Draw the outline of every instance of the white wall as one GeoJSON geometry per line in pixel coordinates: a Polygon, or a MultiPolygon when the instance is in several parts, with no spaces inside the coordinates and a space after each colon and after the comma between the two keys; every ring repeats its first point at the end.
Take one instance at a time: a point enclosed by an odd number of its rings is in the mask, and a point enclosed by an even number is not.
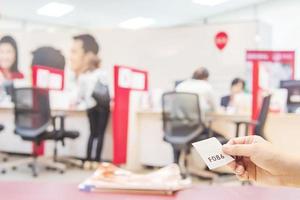
{"type": "MultiPolygon", "coordinates": [[[[211,81],[219,96],[228,92],[230,81],[234,76],[245,76],[245,51],[248,49],[254,49],[258,47],[255,38],[258,31],[258,27],[265,27],[266,31],[262,37],[269,37],[270,33],[268,27],[254,22],[248,22],[246,23],[223,24],[182,27],[133,31],[122,30],[118,29],[112,30],[98,30],[93,32],[102,46],[101,56],[103,61],[104,68],[108,71],[110,81],[112,84],[113,71],[112,69],[115,64],[136,67],[148,70],[150,74],[150,87],[168,90],[172,89],[175,80],[181,80],[190,77],[192,73],[197,67],[202,66],[209,68],[211,75],[211,81]],[[220,31],[226,31],[229,36],[229,41],[227,47],[222,51],[218,50],[214,43],[215,34],[220,31]]],[[[28,75],[30,74],[28,68],[30,66],[31,58],[30,52],[41,45],[50,45],[62,50],[68,61],[68,56],[73,33],[69,31],[65,31],[17,30],[10,30],[8,31],[0,29],[0,36],[8,33],[13,35],[17,40],[20,50],[20,67],[23,72],[28,75]]],[[[263,44],[267,46],[270,44],[263,44]]]]}
{"type": "Polygon", "coordinates": [[[188,78],[197,67],[202,66],[209,68],[211,75],[211,81],[218,92],[218,96],[228,92],[229,84],[234,76],[245,76],[245,51],[248,49],[254,49],[258,46],[255,41],[255,36],[257,32],[257,24],[253,22],[246,23],[207,25],[188,27],[182,27],[135,31],[113,30],[98,30],[97,34],[103,46],[103,56],[105,66],[112,66],[117,63],[147,69],[150,73],[150,87],[155,88],[172,89],[174,81],[188,78]],[[214,43],[214,36],[219,31],[226,31],[229,36],[229,41],[227,47],[222,51],[218,50],[214,43]]]}
{"type": "Polygon", "coordinates": [[[272,38],[271,36],[272,44],[272,49],[277,50],[296,50],[296,76],[299,80],[300,76],[300,68],[299,64],[300,52],[300,19],[299,15],[300,7],[300,0],[274,0],[258,6],[257,5],[256,11],[254,7],[253,7],[217,16],[218,17],[209,18],[208,23],[230,23],[238,21],[242,21],[257,20],[265,22],[269,24],[272,28],[272,38]]]}

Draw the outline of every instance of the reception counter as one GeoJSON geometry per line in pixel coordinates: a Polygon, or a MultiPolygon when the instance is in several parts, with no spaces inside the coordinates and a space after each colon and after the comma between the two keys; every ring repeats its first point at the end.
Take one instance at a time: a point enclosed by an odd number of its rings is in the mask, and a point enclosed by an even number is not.
{"type": "MultiPolygon", "coordinates": [[[[137,144],[139,155],[135,161],[135,165],[138,169],[141,165],[158,166],[163,166],[172,162],[173,158],[172,149],[170,145],[163,141],[163,137],[161,113],[160,111],[151,111],[141,111],[137,112],[137,131],[136,131],[139,144],[137,144]]],[[[265,128],[265,134],[267,139],[283,150],[286,151],[300,154],[300,115],[294,114],[286,114],[288,113],[280,114],[270,113],[265,128]]],[[[229,139],[235,136],[235,125],[231,121],[240,120],[245,120],[250,119],[250,115],[240,115],[218,114],[211,114],[206,117],[213,119],[212,128],[222,134],[229,139]]],[[[240,129],[240,133],[244,133],[244,127],[240,129]]]]}
{"type": "MultiPolygon", "coordinates": [[[[143,165],[160,167],[172,163],[173,159],[172,147],[167,143],[163,141],[163,135],[161,115],[161,111],[145,110],[137,110],[130,119],[133,128],[129,130],[127,154],[127,162],[125,167],[132,170],[137,170],[141,169],[143,165]]],[[[278,114],[270,113],[266,125],[265,130],[266,138],[284,151],[300,154],[300,115],[294,114],[278,114]]],[[[67,129],[73,129],[80,132],[80,137],[74,141],[70,140],[66,140],[65,148],[59,145],[59,155],[66,155],[81,158],[85,158],[87,141],[89,134],[89,125],[85,110],[54,109],[53,112],[62,112],[67,116],[65,125],[67,129]]],[[[0,134],[0,151],[19,153],[31,153],[32,145],[30,142],[23,141],[18,135],[14,134],[14,119],[12,107],[2,107],[0,110],[0,123],[4,124],[5,128],[0,134]]],[[[240,120],[245,120],[250,118],[250,116],[244,115],[210,114],[206,119],[213,119],[212,128],[222,134],[229,139],[235,136],[235,125],[231,121],[240,120]]],[[[106,132],[103,153],[104,160],[112,160],[112,146],[113,142],[111,121],[110,119],[106,132]]],[[[52,155],[53,151],[54,143],[50,141],[46,141],[45,150],[46,155],[52,155]]],[[[199,160],[199,155],[194,158],[199,160]]],[[[243,128],[240,129],[242,134],[243,128]]]]}

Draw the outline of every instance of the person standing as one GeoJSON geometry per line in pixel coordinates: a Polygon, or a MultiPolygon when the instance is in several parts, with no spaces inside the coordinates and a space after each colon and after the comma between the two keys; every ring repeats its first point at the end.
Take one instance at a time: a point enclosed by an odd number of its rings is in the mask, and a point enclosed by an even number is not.
{"type": "Polygon", "coordinates": [[[86,109],[90,127],[90,135],[88,141],[86,159],[88,161],[94,161],[98,162],[101,161],[101,157],[104,139],[104,135],[108,121],[110,112],[109,101],[109,95],[107,83],[107,78],[106,74],[101,67],[101,61],[98,55],[99,51],[99,45],[93,36],[88,34],[81,34],[83,35],[78,35],[73,38],[73,44],[71,50],[71,65],[73,73],[73,82],[75,83],[75,87],[73,88],[75,95],[72,96],[76,97],[72,103],[74,106],[86,109]]]}

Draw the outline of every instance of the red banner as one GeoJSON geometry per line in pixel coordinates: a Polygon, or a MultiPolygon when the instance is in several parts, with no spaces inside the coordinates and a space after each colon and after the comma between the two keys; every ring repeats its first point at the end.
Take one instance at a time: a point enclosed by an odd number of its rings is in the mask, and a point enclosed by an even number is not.
{"type": "Polygon", "coordinates": [[[114,92],[115,96],[114,100],[113,123],[113,164],[122,164],[126,163],[127,151],[127,146],[128,124],[129,120],[128,115],[130,111],[129,105],[130,99],[130,91],[135,90],[140,91],[144,91],[148,90],[148,72],[132,68],[120,66],[114,66],[114,92]]]}

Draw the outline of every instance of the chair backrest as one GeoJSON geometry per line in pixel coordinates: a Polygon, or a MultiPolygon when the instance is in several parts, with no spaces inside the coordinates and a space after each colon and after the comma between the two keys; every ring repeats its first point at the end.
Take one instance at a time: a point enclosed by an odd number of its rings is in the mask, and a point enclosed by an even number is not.
{"type": "Polygon", "coordinates": [[[98,80],[93,91],[92,96],[95,100],[97,103],[97,107],[104,108],[109,108],[110,106],[110,97],[109,90],[108,86],[99,81],[98,80]]]}
{"type": "Polygon", "coordinates": [[[268,115],[270,104],[271,99],[271,95],[264,96],[262,104],[258,118],[258,123],[255,127],[254,130],[256,135],[260,135],[260,136],[264,137],[264,129],[265,125],[268,115]]]}
{"type": "Polygon", "coordinates": [[[51,122],[51,114],[49,98],[49,91],[45,89],[35,88],[18,88],[14,89],[13,96],[13,100],[15,105],[14,109],[15,119],[15,132],[22,137],[33,138],[35,137],[47,128],[51,122]]]}
{"type": "Polygon", "coordinates": [[[187,145],[195,139],[201,134],[204,129],[204,125],[201,118],[201,113],[199,103],[199,99],[197,94],[180,92],[168,92],[163,94],[162,99],[162,106],[163,110],[162,114],[164,135],[164,139],[168,142],[174,145],[187,145]]]}

